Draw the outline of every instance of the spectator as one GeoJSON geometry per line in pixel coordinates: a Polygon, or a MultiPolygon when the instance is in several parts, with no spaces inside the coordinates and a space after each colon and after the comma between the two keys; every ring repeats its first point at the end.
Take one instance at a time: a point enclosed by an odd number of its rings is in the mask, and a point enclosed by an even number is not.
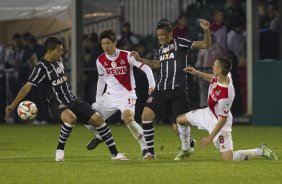
{"type": "Polygon", "coordinates": [[[188,39],[189,37],[189,31],[187,27],[188,21],[188,17],[186,13],[181,13],[178,18],[176,22],[176,24],[174,28],[173,29],[173,38],[181,37],[184,38],[188,39]]]}
{"type": "Polygon", "coordinates": [[[117,40],[118,42],[117,47],[121,49],[123,49],[125,50],[129,48],[123,48],[127,45],[132,45],[132,46],[136,45],[140,42],[140,38],[135,34],[131,32],[130,22],[129,24],[129,22],[125,22],[122,27],[121,33],[118,35],[117,40]]]}

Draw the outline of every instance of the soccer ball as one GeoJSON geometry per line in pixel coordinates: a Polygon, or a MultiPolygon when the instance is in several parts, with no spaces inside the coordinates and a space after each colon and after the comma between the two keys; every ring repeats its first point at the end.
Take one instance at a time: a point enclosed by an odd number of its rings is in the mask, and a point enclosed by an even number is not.
{"type": "Polygon", "coordinates": [[[24,101],[20,103],[17,109],[18,116],[23,120],[31,120],[35,118],[37,114],[38,110],[36,106],[33,102],[29,101],[24,101]]]}

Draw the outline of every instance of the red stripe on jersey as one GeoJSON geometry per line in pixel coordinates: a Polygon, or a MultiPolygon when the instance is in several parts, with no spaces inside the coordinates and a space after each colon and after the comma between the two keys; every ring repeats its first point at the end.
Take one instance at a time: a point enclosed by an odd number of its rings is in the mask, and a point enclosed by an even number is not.
{"type": "Polygon", "coordinates": [[[145,64],[143,64],[138,68],[141,69],[141,67],[145,64]]]}
{"type": "Polygon", "coordinates": [[[115,61],[111,61],[106,57],[105,53],[101,55],[98,59],[98,60],[105,69],[106,71],[106,75],[110,76],[114,76],[120,84],[124,87],[129,91],[133,90],[132,89],[131,82],[130,70],[130,66],[127,58],[128,54],[127,52],[121,51],[120,51],[119,55],[115,61]]]}

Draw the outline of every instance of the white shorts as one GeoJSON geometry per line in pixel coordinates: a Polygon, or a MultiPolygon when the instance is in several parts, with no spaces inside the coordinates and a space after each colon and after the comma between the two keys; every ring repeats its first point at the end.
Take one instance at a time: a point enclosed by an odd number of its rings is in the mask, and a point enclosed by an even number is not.
{"type": "MultiPolygon", "coordinates": [[[[200,128],[204,128],[206,130],[210,133],[212,132],[218,121],[214,115],[212,113],[208,107],[203,109],[199,109],[186,113],[186,117],[188,121],[192,126],[196,126],[200,128]]],[[[233,143],[232,139],[231,130],[232,123],[233,122],[227,121],[223,128],[222,128],[214,139],[213,141],[217,149],[219,149],[221,153],[222,152],[233,150],[233,143]]]]}
{"type": "Polygon", "coordinates": [[[106,92],[106,93],[103,94],[103,97],[96,102],[92,104],[92,107],[100,113],[100,114],[104,119],[105,120],[107,119],[119,110],[119,111],[123,112],[125,110],[129,110],[133,111],[134,114],[135,112],[135,105],[137,98],[135,91],[133,92],[128,92],[127,94],[117,95],[111,95],[111,94],[106,92]]]}

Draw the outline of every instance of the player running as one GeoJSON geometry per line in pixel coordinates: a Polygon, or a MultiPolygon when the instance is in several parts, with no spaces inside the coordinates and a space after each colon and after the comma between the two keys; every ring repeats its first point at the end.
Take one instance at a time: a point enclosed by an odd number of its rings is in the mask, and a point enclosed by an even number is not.
{"type": "MultiPolygon", "coordinates": [[[[111,30],[107,30],[102,32],[99,38],[104,52],[101,56],[99,56],[96,63],[99,76],[97,85],[96,102],[92,105],[102,116],[105,120],[107,119],[119,110],[121,113],[121,118],[127,126],[135,138],[139,143],[141,147],[142,155],[146,154],[147,151],[145,139],[143,134],[143,130],[139,124],[134,120],[135,104],[137,98],[135,90],[135,80],[133,74],[133,68],[134,66],[142,70],[146,74],[149,85],[149,91],[148,89],[149,96],[154,91],[155,85],[154,76],[150,67],[135,60],[128,51],[120,50],[116,48],[117,40],[115,32],[111,30]],[[104,94],[105,85],[107,85],[107,88],[104,94]]],[[[88,150],[94,149],[98,144],[102,142],[102,139],[91,126],[93,125],[88,125],[87,128],[96,134],[96,138],[89,142],[87,146],[88,150]]]]}

